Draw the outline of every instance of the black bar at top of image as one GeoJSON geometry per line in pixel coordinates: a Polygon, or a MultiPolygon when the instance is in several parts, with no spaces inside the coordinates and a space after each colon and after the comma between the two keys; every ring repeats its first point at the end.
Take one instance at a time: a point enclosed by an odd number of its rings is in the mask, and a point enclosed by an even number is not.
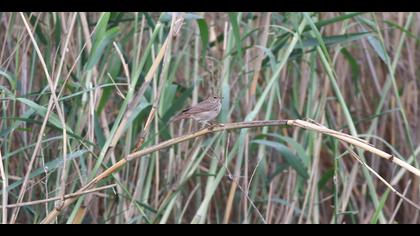
{"type": "Polygon", "coordinates": [[[420,7],[417,7],[416,1],[412,0],[387,1],[367,0],[363,1],[359,0],[348,1],[344,0],[266,0],[170,0],[74,0],[70,1],[60,0],[5,0],[0,6],[0,11],[93,11],[97,12],[104,11],[181,11],[191,12],[212,11],[242,11],[246,12],[269,11],[279,11],[284,12],[288,11],[295,12],[306,11],[310,12],[317,11],[337,11],[342,12],[365,11],[418,11],[420,7]]]}

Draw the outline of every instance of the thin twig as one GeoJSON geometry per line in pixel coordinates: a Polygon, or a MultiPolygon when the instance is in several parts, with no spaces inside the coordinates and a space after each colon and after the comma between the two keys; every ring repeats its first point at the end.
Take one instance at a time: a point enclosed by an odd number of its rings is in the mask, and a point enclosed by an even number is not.
{"type": "MultiPolygon", "coordinates": [[[[398,203],[395,208],[392,215],[391,216],[388,222],[390,224],[392,224],[393,223],[397,213],[398,213],[399,210],[401,206],[403,201],[404,201],[404,198],[401,198],[398,202],[398,203]]],[[[402,194],[404,197],[407,194],[409,187],[412,181],[411,182],[411,178],[407,183],[405,188],[402,194]]]]}
{"type": "Polygon", "coordinates": [[[382,182],[393,192],[399,196],[399,197],[407,202],[413,206],[417,209],[420,210],[420,205],[415,203],[409,199],[404,196],[404,195],[400,193],[394,188],[393,188],[391,184],[389,183],[384,179],[375,171],[364,162],[361,159],[346,143],[343,143],[350,153],[352,157],[353,157],[358,161],[370,171],[382,182]]]}
{"type": "MultiPolygon", "coordinates": [[[[208,134],[224,131],[237,129],[250,128],[269,126],[277,126],[288,125],[300,127],[330,135],[335,137],[343,141],[376,154],[391,161],[417,175],[420,176],[420,171],[414,167],[397,158],[392,155],[375,148],[364,141],[360,139],[351,137],[347,134],[329,129],[321,125],[301,120],[270,120],[264,121],[255,121],[221,124],[215,127],[211,127],[205,128],[193,133],[174,138],[136,152],[130,154],[125,158],[122,159],[96,177],[90,182],[80,189],[77,193],[88,190],[97,184],[98,182],[107,177],[131,161],[142,157],[157,151],[160,151],[177,144],[183,142],[208,134]]],[[[57,217],[60,212],[56,209],[53,209],[42,221],[41,223],[50,223],[57,217]]],[[[63,209],[67,207],[75,201],[78,197],[72,197],[64,201],[62,208],[63,209]]]]}
{"type": "MultiPolygon", "coordinates": [[[[157,109],[157,106],[160,100],[160,96],[164,83],[163,73],[161,73],[160,77],[159,88],[157,93],[154,99],[152,108],[149,114],[145,124],[144,128],[140,134],[140,139],[136,146],[135,150],[139,150],[144,142],[145,138],[149,132],[150,126],[154,117],[156,117],[154,115],[157,109]]],[[[159,54],[164,53],[163,55],[163,60],[162,65],[163,69],[166,63],[167,64],[169,60],[170,51],[173,38],[172,35],[176,32],[176,28],[179,28],[182,23],[183,18],[179,16],[180,21],[179,22],[174,14],[173,17],[169,34],[165,42],[167,45],[163,51],[163,45],[161,50],[158,55],[159,58],[159,54]],[[175,22],[178,22],[177,25],[175,25],[175,22]]],[[[161,57],[159,61],[162,60],[162,58],[161,57]]],[[[152,78],[151,76],[150,79],[152,78]]]]}
{"type": "Polygon", "coordinates": [[[239,183],[237,175],[236,177],[232,175],[232,174],[226,165],[222,166],[227,170],[228,174],[228,178],[237,183],[236,184],[236,185],[244,195],[246,199],[250,202],[251,205],[255,210],[257,214],[261,220],[264,224],[268,224],[267,223],[264,217],[252,200],[249,195],[249,193],[248,189],[244,189],[239,183]]]}
{"type": "MultiPolygon", "coordinates": [[[[0,208],[6,209],[8,208],[12,208],[26,206],[40,204],[52,201],[61,200],[62,196],[59,196],[55,197],[46,199],[33,201],[16,204],[14,204],[6,205],[6,207],[4,207],[5,205],[0,205],[0,208]]],[[[110,184],[112,185],[108,185],[96,188],[93,188],[89,190],[81,192],[64,195],[64,199],[66,199],[95,192],[111,188],[117,186],[117,184],[110,184]]]]}
{"type": "MultiPolygon", "coordinates": [[[[66,138],[66,124],[63,112],[58,102],[58,99],[55,92],[58,82],[54,83],[51,77],[44,59],[31,30],[31,29],[23,13],[19,12],[20,15],[27,31],[29,35],[41,64],[46,76],[51,92],[50,100],[47,111],[44,118],[44,121],[41,128],[34,151],[31,158],[21,189],[18,196],[17,203],[22,202],[28,182],[29,178],[35,159],[40,147],[40,145],[45,127],[50,114],[55,105],[63,130],[63,144],[64,149],[63,154],[63,159],[66,160],[66,147],[64,147],[67,143],[66,138]]],[[[13,210],[11,218],[10,223],[14,224],[16,220],[19,213],[19,207],[13,210]]]]}
{"type": "Polygon", "coordinates": [[[114,46],[116,50],[118,55],[119,55],[121,62],[123,66],[124,72],[127,78],[128,82],[129,85],[130,83],[130,74],[127,63],[126,62],[123,55],[115,41],[113,42],[113,46],[114,46]]]}
{"type": "MultiPolygon", "coordinates": [[[[3,189],[2,192],[2,205],[7,205],[8,199],[8,193],[7,189],[8,185],[8,181],[7,177],[5,173],[1,151],[1,148],[0,150],[0,173],[3,185],[2,183],[2,187],[3,189]]],[[[2,224],[7,224],[7,208],[4,208],[2,211],[2,224]]]]}
{"type": "MultiPolygon", "coordinates": [[[[257,127],[270,126],[278,126],[287,124],[287,120],[272,120],[270,121],[258,121],[242,122],[226,124],[221,124],[217,127],[213,127],[205,128],[194,133],[185,135],[171,139],[155,145],[136,152],[130,154],[125,158],[122,159],[106,170],[97,176],[91,181],[84,186],[75,193],[77,193],[88,190],[97,184],[98,182],[107,177],[122,167],[130,161],[131,161],[149,154],[166,148],[182,142],[186,141],[208,134],[221,131],[228,130],[257,127]]],[[[73,197],[65,200],[63,205],[60,210],[54,209],[40,222],[44,224],[48,224],[52,222],[60,213],[62,209],[64,209],[77,200],[77,197],[73,197]]]]}
{"type": "MultiPolygon", "coordinates": [[[[67,135],[64,117],[64,112],[61,116],[63,128],[63,161],[62,174],[60,179],[61,185],[60,193],[61,197],[61,201],[59,205],[63,204],[62,203],[65,199],[65,189],[67,177],[67,135]]],[[[56,78],[55,82],[51,88],[51,92],[54,93],[53,88],[56,89],[57,87],[61,72],[68,49],[68,45],[70,41],[70,37],[74,27],[76,20],[77,13],[74,13],[71,21],[65,42],[64,46],[62,49],[62,55],[61,59],[59,63],[59,67],[57,71],[56,78]]],[[[56,106],[58,106],[57,109],[58,112],[63,111],[65,107],[61,107],[60,111],[58,108],[60,106],[57,102],[56,106]]],[[[57,98],[56,97],[58,103],[58,96],[57,98]]]]}
{"type": "Polygon", "coordinates": [[[150,83],[159,66],[161,61],[162,61],[167,48],[170,36],[168,36],[161,48],[158,54],[151,67],[146,75],[145,79],[137,93],[137,94],[130,103],[129,102],[128,108],[121,121],[112,139],[110,146],[114,147],[120,139],[120,138],[123,134],[126,127],[126,125],[129,119],[134,111],[135,108],[139,103],[150,83]]]}

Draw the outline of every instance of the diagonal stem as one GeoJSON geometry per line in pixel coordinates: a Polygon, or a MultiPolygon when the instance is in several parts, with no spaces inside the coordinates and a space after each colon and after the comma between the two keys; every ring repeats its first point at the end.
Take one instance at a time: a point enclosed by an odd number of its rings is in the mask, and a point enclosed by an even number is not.
{"type": "MultiPolygon", "coordinates": [[[[396,164],[420,177],[420,170],[410,165],[394,156],[374,147],[365,141],[356,137],[330,129],[320,124],[301,120],[263,120],[259,121],[254,121],[231,123],[223,124],[216,127],[211,127],[205,128],[193,133],[174,138],[136,152],[131,153],[97,176],[90,182],[77,191],[75,194],[86,191],[92,188],[100,181],[104,179],[131,161],[172,146],[204,135],[224,131],[237,129],[252,128],[270,126],[281,126],[285,125],[294,126],[326,134],[375,154],[396,164]]],[[[80,197],[76,195],[65,200],[61,209],[55,209],[43,219],[41,223],[50,223],[58,216],[62,209],[66,208],[80,197]]]]}

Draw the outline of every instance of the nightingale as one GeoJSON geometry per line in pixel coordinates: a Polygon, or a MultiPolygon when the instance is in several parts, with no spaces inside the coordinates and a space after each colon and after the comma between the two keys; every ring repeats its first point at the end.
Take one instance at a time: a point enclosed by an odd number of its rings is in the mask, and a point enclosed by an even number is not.
{"type": "Polygon", "coordinates": [[[222,97],[216,96],[211,96],[199,103],[193,106],[188,107],[183,110],[170,121],[172,122],[177,121],[182,119],[191,118],[197,121],[202,124],[206,125],[210,125],[210,121],[217,117],[220,112],[221,108],[221,101],[222,97]]]}

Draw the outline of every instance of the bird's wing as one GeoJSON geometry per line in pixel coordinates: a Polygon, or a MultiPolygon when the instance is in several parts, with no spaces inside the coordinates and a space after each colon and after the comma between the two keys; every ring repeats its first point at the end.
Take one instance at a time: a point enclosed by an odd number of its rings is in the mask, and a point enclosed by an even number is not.
{"type": "Polygon", "coordinates": [[[182,112],[183,113],[188,111],[195,107],[200,106],[205,102],[203,101],[201,102],[200,102],[193,106],[189,106],[183,109],[182,112]]]}
{"type": "Polygon", "coordinates": [[[196,106],[189,107],[183,110],[182,113],[189,114],[194,114],[202,112],[205,112],[211,110],[216,109],[217,105],[218,104],[210,104],[207,102],[201,102],[195,105],[196,106]]]}

